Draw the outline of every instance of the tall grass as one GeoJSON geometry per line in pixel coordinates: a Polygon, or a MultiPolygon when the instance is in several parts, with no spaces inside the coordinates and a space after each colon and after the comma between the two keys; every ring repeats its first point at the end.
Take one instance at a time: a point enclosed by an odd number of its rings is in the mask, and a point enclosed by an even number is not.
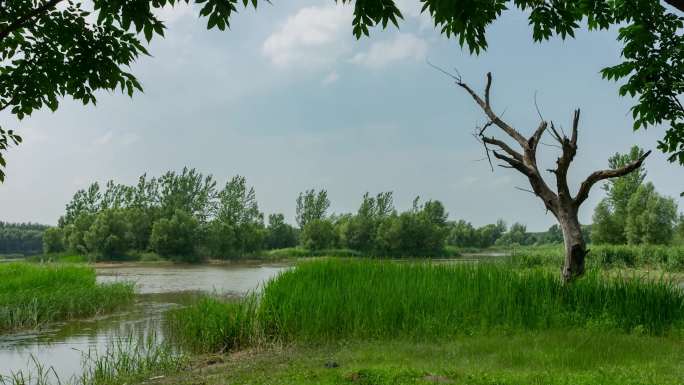
{"type": "Polygon", "coordinates": [[[665,280],[624,277],[606,278],[597,273],[591,273],[571,285],[564,285],[557,274],[542,269],[514,270],[503,264],[457,264],[395,263],[386,261],[329,259],[302,263],[294,269],[286,271],[266,284],[257,302],[251,297],[233,304],[223,304],[219,300],[206,298],[196,305],[173,311],[169,325],[175,336],[197,351],[220,351],[240,348],[255,341],[328,341],[342,339],[409,338],[426,339],[495,331],[509,332],[527,330],[589,328],[653,334],[662,334],[681,331],[684,326],[684,293],[665,280]]]}
{"type": "Polygon", "coordinates": [[[284,272],[264,288],[258,316],[265,331],[283,339],[321,339],[355,337],[390,337],[399,335],[421,337],[436,337],[501,328],[505,330],[562,328],[596,326],[661,334],[684,325],[684,293],[665,280],[649,280],[632,277],[605,278],[594,272],[571,285],[564,285],[555,273],[542,270],[516,271],[500,264],[401,264],[371,261],[350,261],[328,260],[303,264],[296,269],[284,272]]]}
{"type": "Polygon", "coordinates": [[[126,338],[117,340],[109,344],[103,352],[92,350],[84,354],[82,366],[84,370],[81,376],[75,382],[82,385],[116,385],[143,382],[153,376],[159,376],[177,372],[187,365],[187,357],[173,349],[170,345],[158,342],[156,336],[151,335],[144,338],[130,336],[126,338]]]}
{"type": "Polygon", "coordinates": [[[165,323],[166,337],[180,346],[194,352],[222,352],[244,348],[255,342],[257,338],[256,320],[255,316],[257,305],[256,297],[252,294],[236,302],[225,302],[209,297],[203,297],[190,307],[169,310],[165,316],[165,323]]]}
{"type": "Polygon", "coordinates": [[[27,328],[34,328],[50,322],[90,316],[112,311],[124,305],[132,302],[134,294],[133,285],[128,283],[96,284],[95,270],[91,267],[74,265],[39,265],[23,263],[0,264],[0,331],[27,328]]]}
{"type": "MultiPolygon", "coordinates": [[[[621,267],[644,268],[656,268],[668,271],[684,271],[684,247],[680,246],[648,245],[589,245],[589,254],[586,261],[589,267],[621,267]]],[[[562,245],[548,245],[546,246],[522,247],[516,248],[511,251],[511,261],[514,265],[523,267],[546,266],[554,266],[558,267],[563,263],[564,251],[562,245]]]]}
{"type": "Polygon", "coordinates": [[[53,367],[48,367],[37,360],[35,356],[31,355],[30,360],[31,369],[26,372],[22,371],[11,372],[7,375],[0,374],[0,385],[44,385],[61,384],[61,380],[53,367]]]}

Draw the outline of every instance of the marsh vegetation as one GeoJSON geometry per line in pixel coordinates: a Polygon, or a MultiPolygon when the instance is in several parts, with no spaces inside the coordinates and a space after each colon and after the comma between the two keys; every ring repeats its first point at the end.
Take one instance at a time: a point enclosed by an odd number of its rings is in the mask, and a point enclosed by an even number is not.
{"type": "Polygon", "coordinates": [[[0,332],[17,329],[36,328],[51,322],[89,317],[110,312],[132,303],[134,296],[133,284],[127,283],[96,284],[95,270],[91,267],[71,265],[40,265],[24,263],[0,264],[0,332]]]}

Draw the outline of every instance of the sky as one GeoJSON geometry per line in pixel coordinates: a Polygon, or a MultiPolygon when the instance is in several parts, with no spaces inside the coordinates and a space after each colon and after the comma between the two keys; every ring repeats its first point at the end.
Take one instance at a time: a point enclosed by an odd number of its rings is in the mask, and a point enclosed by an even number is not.
{"type": "MultiPolygon", "coordinates": [[[[616,152],[625,152],[634,144],[653,150],[664,131],[659,127],[633,133],[630,110],[634,100],[617,96],[618,84],[601,79],[599,69],[620,62],[620,48],[616,31],[578,32],[576,39],[533,43],[525,13],[508,11],[488,29],[489,49],[476,57],[436,31],[415,0],[398,1],[406,20],[397,28],[371,30],[371,37],[357,40],[352,36],[351,7],[337,5],[331,0],[293,0],[259,4],[258,10],[245,9],[232,18],[230,31],[206,31],[206,19],[199,19],[197,8],[181,6],[159,12],[168,27],[165,38],[153,40],[149,48],[152,56],[140,58],[132,68],[145,90],[131,98],[119,93],[99,93],[97,106],[85,106],[65,98],[57,112],[40,111],[18,123],[8,114],[0,115],[4,127],[15,127],[24,138],[24,144],[7,152],[7,180],[0,187],[0,220],[55,224],[74,193],[95,181],[133,184],[142,173],[153,176],[188,166],[213,175],[222,186],[232,175],[243,175],[255,188],[260,207],[265,213],[282,212],[293,223],[297,195],[308,188],[327,189],[333,213],[355,212],[364,193],[394,192],[396,209],[408,209],[415,196],[443,201],[451,219],[464,219],[478,226],[501,219],[527,224],[529,230],[541,231],[556,222],[537,197],[516,187],[529,188],[526,180],[512,170],[496,167],[492,173],[481,146],[471,134],[486,121],[481,111],[453,81],[427,64],[427,60],[452,72],[457,70],[476,90],[482,90],[486,72],[493,72],[492,101],[495,110],[527,137],[540,122],[534,103],[535,95],[543,118],[568,129],[573,109],[581,108],[578,154],[569,174],[573,192],[591,171],[607,167],[607,158],[616,152]]],[[[666,156],[656,150],[647,160],[648,178],[661,194],[673,196],[683,208],[684,168],[667,162],[666,156]]],[[[596,186],[579,213],[581,222],[590,223],[593,209],[605,192],[596,186]]],[[[554,147],[540,146],[542,168],[552,167],[558,152],[554,147]]]]}

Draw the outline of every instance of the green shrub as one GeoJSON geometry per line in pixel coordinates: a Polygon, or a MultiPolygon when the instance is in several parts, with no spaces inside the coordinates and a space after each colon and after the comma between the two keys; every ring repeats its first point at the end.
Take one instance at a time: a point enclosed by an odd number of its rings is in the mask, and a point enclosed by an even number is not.
{"type": "Polygon", "coordinates": [[[181,210],[176,210],[170,219],[162,218],[156,221],[153,226],[150,238],[150,245],[152,249],[160,255],[171,258],[176,261],[189,262],[197,262],[201,259],[195,249],[198,244],[198,240],[200,235],[199,222],[191,215],[181,210]]]}
{"type": "Polygon", "coordinates": [[[300,243],[304,248],[312,250],[322,250],[334,247],[337,241],[337,237],[333,223],[327,219],[314,219],[309,221],[304,225],[300,235],[300,243]]]}
{"type": "Polygon", "coordinates": [[[43,252],[47,254],[48,253],[53,253],[62,252],[65,250],[64,239],[64,233],[62,228],[56,227],[50,227],[44,231],[43,236],[43,252]]]}

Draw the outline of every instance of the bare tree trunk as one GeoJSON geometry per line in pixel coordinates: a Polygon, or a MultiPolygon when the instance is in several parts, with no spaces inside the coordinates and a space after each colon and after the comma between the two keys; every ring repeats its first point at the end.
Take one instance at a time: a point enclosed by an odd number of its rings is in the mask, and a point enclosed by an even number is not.
{"type": "Polygon", "coordinates": [[[581,230],[581,226],[578,219],[577,210],[570,208],[569,211],[563,211],[559,213],[558,220],[563,233],[565,249],[565,256],[564,265],[562,271],[562,276],[565,282],[569,282],[583,274],[585,269],[585,257],[588,252],[581,230]]]}

